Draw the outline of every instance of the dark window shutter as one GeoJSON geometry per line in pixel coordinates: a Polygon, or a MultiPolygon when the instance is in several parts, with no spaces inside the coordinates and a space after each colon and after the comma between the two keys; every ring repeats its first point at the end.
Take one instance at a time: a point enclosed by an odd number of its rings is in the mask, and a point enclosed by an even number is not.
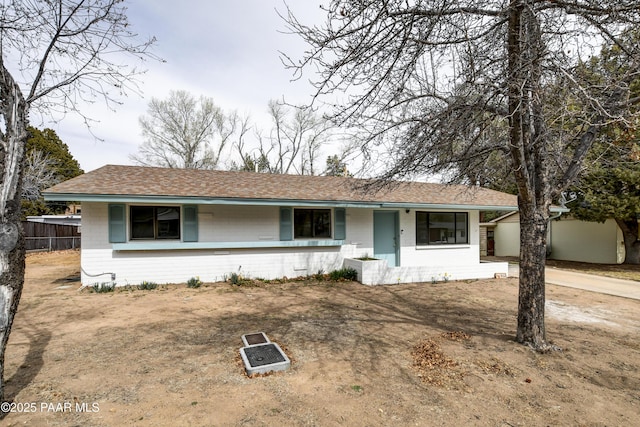
{"type": "Polygon", "coordinates": [[[280,241],[288,241],[293,240],[293,225],[292,220],[293,216],[292,212],[292,208],[288,207],[280,207],[280,241]]]}
{"type": "Polygon", "coordinates": [[[198,205],[184,205],[182,210],[183,220],[183,242],[198,242],[198,205]]]}
{"type": "Polygon", "coordinates": [[[126,225],[125,204],[109,204],[108,207],[109,240],[110,243],[126,243],[126,225]]]}
{"type": "Polygon", "coordinates": [[[344,240],[346,237],[346,210],[343,208],[336,208],[334,211],[334,240],[344,240]]]}

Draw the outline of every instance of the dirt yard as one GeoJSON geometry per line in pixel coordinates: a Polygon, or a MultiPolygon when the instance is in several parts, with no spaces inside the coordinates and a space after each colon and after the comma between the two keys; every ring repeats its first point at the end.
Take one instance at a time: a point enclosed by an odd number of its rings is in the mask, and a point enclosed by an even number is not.
{"type": "Polygon", "coordinates": [[[13,402],[0,424],[11,426],[237,426],[418,426],[467,425],[494,426],[636,426],[640,409],[640,302],[555,286],[548,286],[547,335],[562,351],[542,355],[514,342],[517,302],[517,280],[507,279],[368,287],[352,282],[298,282],[235,286],[228,283],[206,284],[197,290],[174,284],[154,290],[131,290],[100,293],[79,290],[79,256],[73,252],[29,255],[25,288],[6,356],[6,397],[13,402]],[[280,344],[293,361],[288,371],[258,378],[245,377],[239,354],[242,335],[261,331],[280,344]]]}

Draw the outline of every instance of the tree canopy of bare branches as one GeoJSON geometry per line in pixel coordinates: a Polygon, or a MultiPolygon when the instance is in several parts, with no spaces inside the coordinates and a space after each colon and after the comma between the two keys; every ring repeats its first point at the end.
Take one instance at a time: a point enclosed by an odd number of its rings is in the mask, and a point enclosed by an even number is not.
{"type": "Polygon", "coordinates": [[[138,92],[137,78],[141,72],[136,66],[129,66],[124,60],[138,62],[154,56],[149,50],[154,39],[142,39],[130,28],[126,15],[126,9],[121,0],[5,0],[0,5],[0,401],[4,395],[4,352],[20,297],[24,279],[24,246],[20,223],[20,202],[25,148],[29,115],[38,112],[44,115],[62,116],[73,111],[88,120],[82,111],[83,103],[100,101],[114,108],[125,93],[138,92]]]}
{"type": "Polygon", "coordinates": [[[39,150],[33,150],[26,156],[25,163],[25,169],[22,187],[22,197],[27,200],[35,200],[39,198],[43,189],[51,186],[59,182],[54,167],[54,161],[49,155],[39,150]]]}
{"type": "Polygon", "coordinates": [[[132,160],[141,165],[193,169],[217,169],[223,150],[227,147],[230,139],[236,132],[241,120],[236,113],[226,115],[220,107],[216,106],[212,98],[201,96],[197,99],[187,91],[172,91],[166,100],[153,99],[149,102],[147,115],[140,117],[139,121],[145,141],[139,146],[138,154],[131,156],[132,160]]]}
{"type": "Polygon", "coordinates": [[[270,173],[287,174],[314,175],[322,171],[317,164],[320,149],[329,139],[331,127],[329,122],[311,108],[296,107],[271,99],[268,104],[268,109],[271,125],[270,129],[264,132],[260,129],[256,130],[258,146],[251,151],[243,139],[236,147],[243,163],[241,169],[270,173]]]}
{"type": "Polygon", "coordinates": [[[543,352],[552,348],[546,338],[544,319],[544,268],[547,226],[553,201],[573,182],[597,133],[606,124],[626,121],[633,100],[628,87],[639,69],[640,53],[638,46],[627,42],[623,33],[640,24],[640,4],[634,0],[459,0],[332,0],[325,8],[327,20],[320,26],[307,26],[288,9],[283,15],[291,32],[303,37],[309,47],[301,59],[283,58],[300,76],[306,69],[319,70],[315,80],[317,95],[326,101],[338,95],[334,118],[340,124],[359,128],[362,145],[374,150],[377,146],[390,147],[389,167],[381,177],[383,181],[427,173],[439,173],[454,177],[465,176],[467,166],[483,162],[491,153],[501,153],[507,161],[518,190],[521,222],[520,291],[516,340],[543,352]],[[625,72],[602,75],[599,82],[580,72],[582,65],[605,45],[616,46],[626,67],[625,72]]]}

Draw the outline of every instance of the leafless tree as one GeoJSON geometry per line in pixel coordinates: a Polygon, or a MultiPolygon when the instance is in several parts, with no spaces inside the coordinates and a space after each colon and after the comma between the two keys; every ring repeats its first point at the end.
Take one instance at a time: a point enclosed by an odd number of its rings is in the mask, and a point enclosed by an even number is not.
{"type": "Polygon", "coordinates": [[[4,399],[4,353],[20,298],[24,280],[24,239],[20,223],[20,202],[25,148],[29,113],[39,112],[52,114],[74,112],[81,114],[82,103],[101,100],[113,108],[124,93],[138,92],[136,76],[141,73],[137,68],[123,65],[123,58],[142,60],[153,56],[148,50],[154,39],[142,40],[131,30],[125,14],[126,10],[120,0],[4,0],[0,6],[0,253],[0,400],[4,399]]]}
{"type": "Polygon", "coordinates": [[[152,99],[149,104],[147,115],[140,117],[139,121],[145,141],[139,146],[139,153],[130,158],[140,165],[194,169],[214,169],[218,167],[222,153],[239,124],[237,114],[233,113],[227,116],[220,107],[216,106],[212,98],[201,96],[198,100],[187,91],[172,91],[166,100],[152,99]]]}
{"type": "Polygon", "coordinates": [[[392,147],[389,167],[380,178],[385,182],[395,178],[437,172],[458,176],[466,174],[464,167],[493,153],[504,153],[518,189],[521,224],[521,243],[517,341],[543,352],[553,348],[546,339],[544,316],[546,235],[551,205],[576,176],[595,137],[604,124],[624,120],[630,103],[629,84],[640,63],[639,47],[624,42],[621,33],[640,24],[640,4],[635,0],[465,0],[461,1],[383,0],[333,0],[325,7],[327,19],[322,26],[309,26],[299,21],[289,9],[283,16],[292,32],[301,36],[309,46],[300,60],[283,57],[296,72],[318,68],[317,96],[326,100],[339,93],[341,101],[335,103],[335,120],[342,125],[359,127],[363,145],[372,150],[384,143],[392,147]],[[603,43],[615,45],[621,52],[629,71],[595,83],[579,73],[580,65],[597,53],[603,43]],[[507,138],[487,138],[487,129],[504,126],[507,138]]]}
{"type": "Polygon", "coordinates": [[[22,198],[28,200],[36,200],[40,198],[42,190],[51,186],[58,182],[58,178],[55,169],[55,162],[46,154],[39,150],[33,150],[26,156],[25,161],[22,188],[22,198]]]}
{"type": "Polygon", "coordinates": [[[295,107],[272,99],[268,104],[269,115],[271,119],[271,129],[266,133],[259,129],[255,131],[258,140],[257,155],[253,159],[244,146],[239,148],[239,153],[243,159],[250,159],[260,167],[261,171],[270,173],[312,175],[318,172],[317,160],[322,146],[327,143],[330,132],[329,122],[310,108],[295,107]]]}

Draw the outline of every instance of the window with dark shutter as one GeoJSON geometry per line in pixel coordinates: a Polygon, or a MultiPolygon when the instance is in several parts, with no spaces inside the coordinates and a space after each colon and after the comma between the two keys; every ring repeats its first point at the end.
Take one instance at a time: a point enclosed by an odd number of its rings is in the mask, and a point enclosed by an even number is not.
{"type": "Polygon", "coordinates": [[[167,206],[130,206],[130,240],[169,239],[177,240],[180,239],[180,208],[167,206]]]}

